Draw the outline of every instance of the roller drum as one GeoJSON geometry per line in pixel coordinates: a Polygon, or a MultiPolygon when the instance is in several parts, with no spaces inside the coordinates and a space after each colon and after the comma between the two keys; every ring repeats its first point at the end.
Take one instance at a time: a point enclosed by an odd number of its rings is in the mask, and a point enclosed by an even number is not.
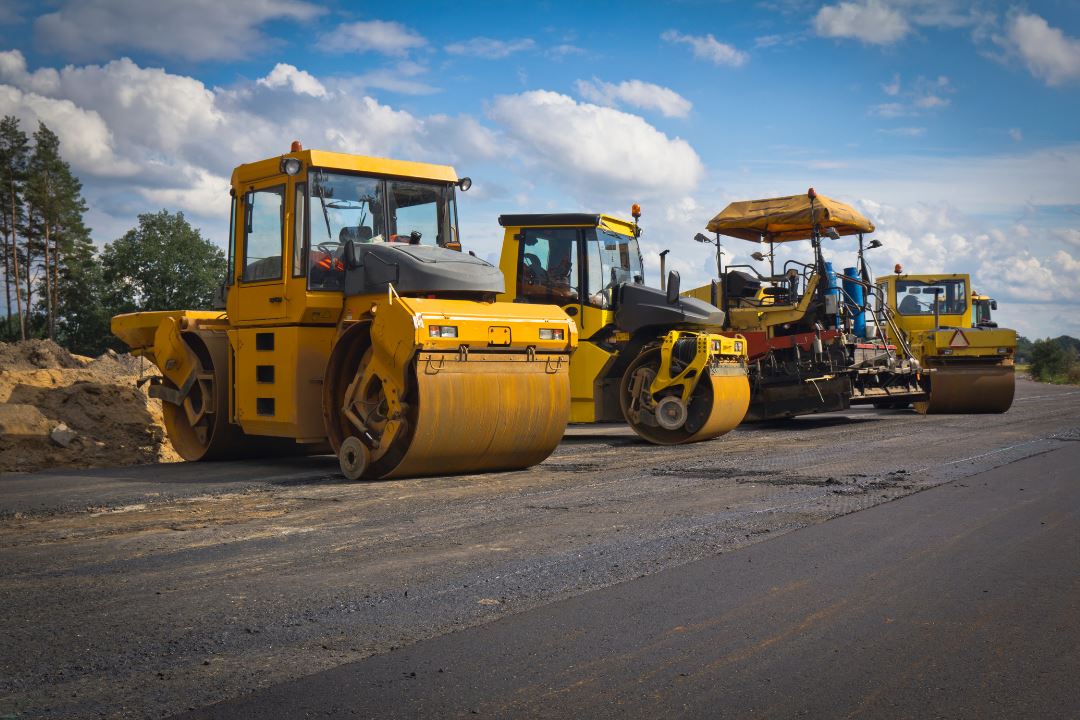
{"type": "Polygon", "coordinates": [[[570,414],[569,361],[563,356],[530,356],[523,354],[489,354],[471,353],[466,360],[444,353],[420,353],[415,366],[416,396],[411,422],[413,429],[403,456],[398,465],[378,476],[385,478],[469,473],[526,468],[541,462],[551,454],[561,441],[570,414]]]}
{"type": "Polygon", "coordinates": [[[711,439],[729,432],[741,423],[748,409],[750,397],[749,382],[743,367],[737,364],[720,364],[709,369],[707,374],[699,380],[691,396],[685,425],[673,430],[663,428],[660,423],[648,414],[653,411],[648,399],[634,396],[635,376],[639,376],[646,388],[660,365],[660,350],[651,349],[642,353],[627,369],[620,384],[620,400],[624,417],[635,432],[649,442],[661,445],[671,445],[697,442],[711,439]]]}
{"type": "Polygon", "coordinates": [[[1015,384],[1014,366],[995,365],[982,367],[937,367],[930,378],[929,400],[914,403],[915,410],[922,414],[959,414],[1004,413],[1010,408],[1014,398],[1015,384]]]}

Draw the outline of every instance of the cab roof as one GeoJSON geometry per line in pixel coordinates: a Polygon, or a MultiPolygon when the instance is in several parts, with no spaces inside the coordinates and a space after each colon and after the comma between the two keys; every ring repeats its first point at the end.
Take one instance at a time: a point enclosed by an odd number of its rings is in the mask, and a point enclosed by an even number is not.
{"type": "Polygon", "coordinates": [[[300,159],[305,167],[317,167],[334,170],[452,183],[458,180],[455,170],[450,166],[317,150],[301,150],[238,166],[232,173],[232,185],[239,186],[282,174],[280,163],[282,158],[289,157],[300,159]]]}
{"type": "Polygon", "coordinates": [[[505,214],[499,216],[499,224],[504,227],[602,227],[622,234],[633,235],[635,224],[611,215],[591,213],[556,213],[554,214],[505,214]]]}

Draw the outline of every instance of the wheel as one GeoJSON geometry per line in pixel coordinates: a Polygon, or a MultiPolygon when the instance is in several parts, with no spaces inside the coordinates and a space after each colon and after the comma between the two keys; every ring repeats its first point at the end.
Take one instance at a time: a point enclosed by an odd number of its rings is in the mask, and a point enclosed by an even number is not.
{"type": "Polygon", "coordinates": [[[338,452],[339,464],[342,472],[347,479],[353,481],[361,479],[368,467],[370,460],[370,452],[360,439],[354,436],[349,436],[343,442],[338,452]]]}
{"type": "Polygon", "coordinates": [[[701,377],[693,391],[688,403],[684,404],[679,395],[681,387],[672,387],[664,397],[654,398],[649,389],[660,367],[662,353],[656,347],[641,353],[628,367],[620,383],[619,398],[624,417],[638,435],[654,444],[671,445],[711,439],[730,431],[742,421],[749,403],[749,384],[745,373],[740,366],[729,368],[722,367],[701,377]]]}

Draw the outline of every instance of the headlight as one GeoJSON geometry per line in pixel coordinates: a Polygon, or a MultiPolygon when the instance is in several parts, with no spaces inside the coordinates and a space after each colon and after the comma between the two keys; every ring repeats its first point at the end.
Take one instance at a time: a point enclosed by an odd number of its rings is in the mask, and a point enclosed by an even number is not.
{"type": "Polygon", "coordinates": [[[429,325],[429,337],[454,338],[458,338],[458,330],[457,326],[447,325],[429,325]]]}
{"type": "Polygon", "coordinates": [[[735,341],[734,346],[734,350],[738,353],[742,353],[743,351],[743,345],[742,341],[735,341]]]}
{"type": "Polygon", "coordinates": [[[565,337],[565,330],[560,328],[539,328],[539,336],[541,340],[563,340],[565,337]]]}
{"type": "Polygon", "coordinates": [[[303,166],[300,159],[286,157],[281,159],[280,167],[281,171],[290,176],[298,174],[303,166]]]}
{"type": "Polygon", "coordinates": [[[997,353],[1000,354],[1007,354],[1008,352],[1008,348],[1004,347],[998,347],[997,349],[997,353]]]}
{"type": "Polygon", "coordinates": [[[945,355],[952,355],[954,351],[950,348],[946,348],[942,350],[942,354],[945,355]]]}

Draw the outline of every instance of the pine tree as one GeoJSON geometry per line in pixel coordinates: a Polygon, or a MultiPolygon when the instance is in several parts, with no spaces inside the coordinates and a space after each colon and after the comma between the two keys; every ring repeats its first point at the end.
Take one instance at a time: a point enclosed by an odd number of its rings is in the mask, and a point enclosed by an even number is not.
{"type": "MultiPolygon", "coordinates": [[[[83,222],[83,216],[87,208],[81,194],[81,183],[61,156],[59,138],[42,122],[34,135],[34,149],[30,158],[26,193],[29,215],[30,236],[40,250],[42,261],[44,295],[41,302],[44,307],[46,335],[51,339],[56,339],[57,319],[59,310],[61,277],[70,254],[78,252],[81,256],[93,250],[88,231],[83,222]]],[[[75,264],[82,265],[81,259],[75,264]]]]}
{"type": "Polygon", "coordinates": [[[25,340],[27,336],[26,315],[23,302],[22,281],[29,283],[29,255],[20,253],[18,239],[25,222],[24,195],[29,159],[29,141],[26,134],[20,129],[18,119],[12,116],[5,116],[0,122],[0,227],[4,240],[5,293],[7,320],[4,335],[9,339],[19,338],[25,340]],[[17,329],[12,326],[12,314],[13,302],[17,313],[17,329]],[[22,272],[20,265],[25,259],[27,272],[22,272]]]}

